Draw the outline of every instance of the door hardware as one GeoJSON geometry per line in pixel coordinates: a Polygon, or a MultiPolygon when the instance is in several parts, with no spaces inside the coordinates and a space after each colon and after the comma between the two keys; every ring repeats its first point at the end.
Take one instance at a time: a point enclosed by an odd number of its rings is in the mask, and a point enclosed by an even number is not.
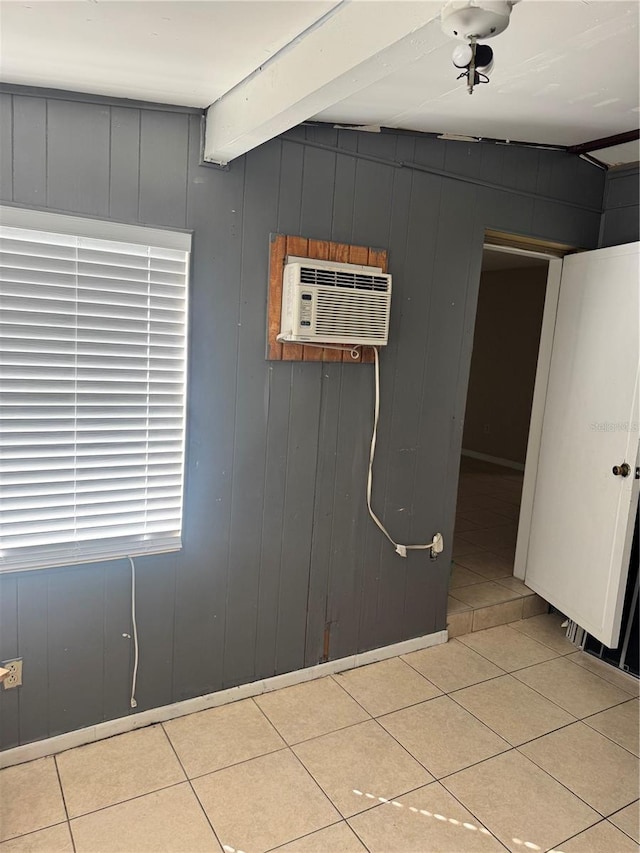
{"type": "Polygon", "coordinates": [[[628,463],[623,463],[620,465],[615,465],[612,469],[612,473],[616,476],[626,477],[630,475],[631,469],[628,463]]]}

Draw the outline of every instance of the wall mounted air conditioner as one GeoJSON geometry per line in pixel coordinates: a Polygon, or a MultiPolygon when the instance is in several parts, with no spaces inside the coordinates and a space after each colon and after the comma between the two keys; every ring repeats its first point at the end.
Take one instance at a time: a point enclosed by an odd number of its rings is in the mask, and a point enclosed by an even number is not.
{"type": "Polygon", "coordinates": [[[306,343],[334,343],[378,346],[387,345],[391,297],[392,277],[376,267],[288,257],[284,269],[280,341],[306,343]]]}

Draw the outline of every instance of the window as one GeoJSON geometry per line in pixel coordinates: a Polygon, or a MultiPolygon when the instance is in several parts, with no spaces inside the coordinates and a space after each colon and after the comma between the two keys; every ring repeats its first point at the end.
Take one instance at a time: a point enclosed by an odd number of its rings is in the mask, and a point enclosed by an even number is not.
{"type": "Polygon", "coordinates": [[[187,300],[190,235],[6,207],[0,209],[0,570],[14,571],[180,549],[181,533],[185,424],[187,300]]]}

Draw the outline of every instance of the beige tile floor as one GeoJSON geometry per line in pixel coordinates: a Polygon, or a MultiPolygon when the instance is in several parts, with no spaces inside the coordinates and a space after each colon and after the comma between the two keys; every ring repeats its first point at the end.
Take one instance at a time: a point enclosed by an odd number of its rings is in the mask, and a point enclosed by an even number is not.
{"type": "Polygon", "coordinates": [[[625,853],[639,850],[638,682],[580,653],[564,639],[556,615],[541,615],[452,639],[447,644],[181,718],[0,771],[0,853],[39,851],[46,853],[241,853],[460,853],[554,851],[565,853],[625,853]]]}
{"type": "Polygon", "coordinates": [[[453,551],[453,560],[448,601],[448,625],[450,636],[458,636],[546,612],[547,604],[513,575],[514,558],[523,475],[520,471],[463,456],[461,460],[453,551]]]}

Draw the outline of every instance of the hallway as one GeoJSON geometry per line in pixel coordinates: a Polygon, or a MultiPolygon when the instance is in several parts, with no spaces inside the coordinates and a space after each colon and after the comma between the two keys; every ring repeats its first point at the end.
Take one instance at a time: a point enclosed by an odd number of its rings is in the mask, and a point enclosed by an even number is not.
{"type": "Polygon", "coordinates": [[[522,472],[469,457],[463,455],[461,462],[453,553],[453,561],[448,600],[448,628],[450,636],[456,636],[548,612],[548,604],[513,575],[513,570],[523,476],[522,472]]]}

